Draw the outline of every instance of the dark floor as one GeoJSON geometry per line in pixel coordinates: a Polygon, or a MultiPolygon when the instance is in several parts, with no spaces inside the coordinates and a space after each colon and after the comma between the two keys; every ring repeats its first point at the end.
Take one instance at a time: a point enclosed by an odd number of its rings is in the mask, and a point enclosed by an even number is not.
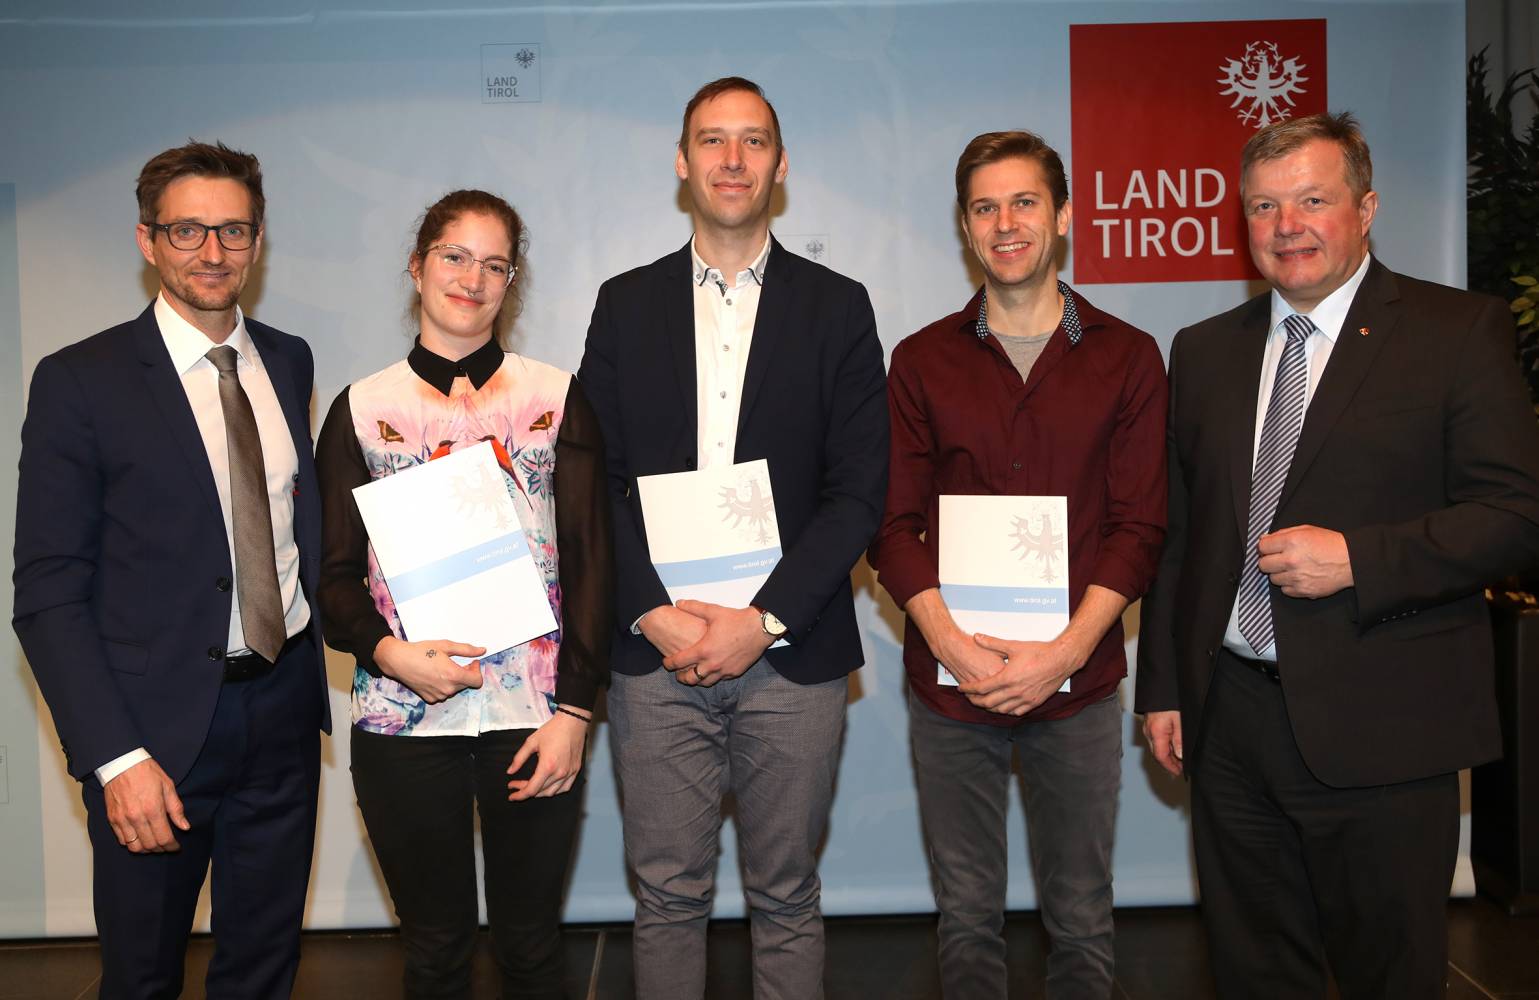
{"type": "MultiPolygon", "coordinates": [[[[827,1000],[927,1000],[938,997],[933,916],[880,918],[841,918],[828,920],[827,1000]]],[[[1510,918],[1488,901],[1476,900],[1450,902],[1448,1000],[1487,998],[1539,1000],[1539,917],[1510,918]]],[[[1117,916],[1117,1000],[1200,1000],[1214,996],[1206,971],[1206,950],[1194,908],[1119,909],[1117,916]]],[[[399,996],[401,958],[393,932],[323,932],[307,935],[295,995],[302,1000],[399,996]]],[[[95,996],[99,961],[92,941],[0,942],[0,1000],[74,1000],[95,996]]],[[[628,927],[575,926],[566,933],[569,996],[575,1000],[631,997],[631,940],[628,927]]],[[[741,920],[714,924],[709,942],[709,998],[749,998],[748,934],[741,920]]],[[[1007,924],[1011,998],[1040,997],[1046,944],[1034,912],[1013,914],[1007,924]]],[[[199,985],[212,948],[209,938],[197,938],[189,954],[187,983],[199,985]]],[[[484,947],[477,958],[476,997],[496,997],[495,971],[484,947]]],[[[188,997],[203,997],[200,985],[189,988],[188,997]]]]}

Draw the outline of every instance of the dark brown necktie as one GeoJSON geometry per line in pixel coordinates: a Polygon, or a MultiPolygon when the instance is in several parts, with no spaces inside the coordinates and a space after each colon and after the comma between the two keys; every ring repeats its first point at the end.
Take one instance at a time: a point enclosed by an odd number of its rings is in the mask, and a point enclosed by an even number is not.
{"type": "Polygon", "coordinates": [[[275,663],[287,637],[276,568],[271,514],[261,442],[253,410],[236,372],[238,353],[230,346],[217,346],[206,355],[219,371],[219,392],[227,438],[236,576],[240,615],[245,641],[250,650],[275,663]]]}

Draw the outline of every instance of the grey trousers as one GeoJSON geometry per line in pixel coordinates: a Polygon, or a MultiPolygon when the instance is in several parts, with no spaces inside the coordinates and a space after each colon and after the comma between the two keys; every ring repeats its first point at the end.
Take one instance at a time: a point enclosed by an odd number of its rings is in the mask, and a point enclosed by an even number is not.
{"type": "Polygon", "coordinates": [[[706,924],[712,906],[724,795],[733,793],[742,880],[750,913],[754,994],[760,1000],[818,1000],[823,997],[824,939],[816,852],[826,830],[847,700],[847,678],[806,686],[787,681],[762,660],[741,676],[707,688],[682,685],[665,669],[641,676],[614,675],[608,701],[611,745],[622,794],[623,837],[628,864],[636,880],[637,903],[634,936],[634,970],[638,1000],[697,1000],[705,994],[706,924]]]}
{"type": "Polygon", "coordinates": [[[1122,754],[1121,711],[1115,694],[1067,719],[1000,727],[954,721],[939,715],[910,695],[910,728],[923,830],[935,880],[939,922],[939,963],[945,1000],[1003,1000],[1008,993],[1003,928],[1008,865],[1006,819],[1012,750],[1019,749],[1030,854],[1041,915],[1052,944],[1047,963],[1047,998],[1110,998],[1113,987],[1113,906],[1111,863],[1122,754]]]}

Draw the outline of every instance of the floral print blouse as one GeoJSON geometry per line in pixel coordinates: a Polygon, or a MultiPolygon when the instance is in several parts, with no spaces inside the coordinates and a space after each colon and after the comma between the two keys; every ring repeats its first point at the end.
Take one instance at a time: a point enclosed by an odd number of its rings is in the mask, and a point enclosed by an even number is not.
{"type": "Polygon", "coordinates": [[[602,442],[596,418],[572,375],[489,344],[457,362],[435,355],[418,343],[406,359],[350,385],[334,401],[317,442],[317,460],[323,503],[323,557],[319,599],[327,643],[357,658],[352,695],[352,724],[370,732],[401,735],[471,735],[494,730],[535,728],[548,720],[559,702],[590,709],[608,671],[612,570],[609,506],[604,500],[602,442]],[[371,658],[377,643],[389,634],[408,641],[351,494],[353,488],[484,441],[491,441],[559,625],[556,632],[481,658],[482,684],[436,704],[427,704],[406,686],[382,674],[371,658]]]}

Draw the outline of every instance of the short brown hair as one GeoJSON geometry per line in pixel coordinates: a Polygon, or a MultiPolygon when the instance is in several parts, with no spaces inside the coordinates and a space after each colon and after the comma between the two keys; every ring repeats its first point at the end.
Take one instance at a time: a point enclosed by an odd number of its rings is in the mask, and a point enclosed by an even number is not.
{"type": "Polygon", "coordinates": [[[678,149],[684,152],[687,159],[690,121],[693,113],[701,104],[727,93],[738,91],[748,92],[763,100],[770,113],[773,129],[773,137],[777,154],[782,152],[784,148],[778,116],[773,105],[768,100],[760,86],[748,79],[736,76],[728,76],[705,84],[691,97],[684,110],[678,149]]]}
{"type": "Polygon", "coordinates": [[[187,176],[233,179],[243,184],[249,193],[254,224],[260,230],[265,216],[265,201],[259,162],[254,155],[232,149],[219,142],[211,144],[190,139],[187,144],[161,152],[146,163],[138,177],[136,190],[140,223],[145,224],[155,223],[160,199],[171,182],[187,176]]]}
{"type": "Polygon", "coordinates": [[[1038,135],[1024,130],[981,133],[968,143],[958,160],[955,176],[957,202],[960,210],[966,211],[971,174],[979,167],[1008,159],[1019,158],[1036,162],[1042,170],[1051,191],[1055,211],[1060,211],[1068,200],[1068,186],[1062,161],[1058,153],[1038,135]]]}
{"type": "MultiPolygon", "coordinates": [[[[518,266],[528,248],[527,232],[520,216],[509,203],[497,195],[479,189],[459,189],[446,194],[427,209],[417,223],[413,246],[408,259],[408,269],[419,266],[428,249],[437,243],[450,225],[466,215],[485,215],[501,221],[509,237],[511,264],[518,266]]],[[[519,282],[515,279],[508,287],[494,326],[494,334],[499,344],[505,347],[507,334],[521,306],[521,298],[518,294],[519,282]]],[[[411,311],[414,316],[420,307],[420,295],[416,295],[411,305],[411,311]]]]}
{"type": "Polygon", "coordinates": [[[1270,161],[1292,154],[1309,142],[1317,139],[1336,143],[1344,156],[1346,181],[1355,198],[1360,199],[1371,190],[1373,169],[1370,152],[1357,120],[1351,112],[1317,114],[1276,122],[1256,132],[1245,144],[1241,159],[1241,189],[1243,194],[1246,174],[1256,163],[1270,161]]]}

